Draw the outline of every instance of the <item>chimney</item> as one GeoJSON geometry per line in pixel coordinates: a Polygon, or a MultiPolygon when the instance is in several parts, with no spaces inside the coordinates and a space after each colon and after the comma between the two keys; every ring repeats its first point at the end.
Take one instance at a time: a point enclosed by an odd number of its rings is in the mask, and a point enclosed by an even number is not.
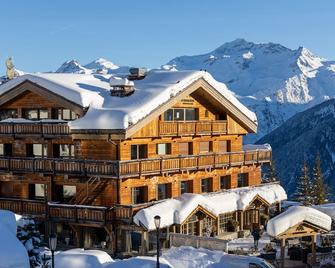
{"type": "Polygon", "coordinates": [[[145,78],[147,71],[147,69],[145,68],[130,68],[129,71],[128,79],[131,80],[140,80],[144,78],[145,78]]]}
{"type": "Polygon", "coordinates": [[[114,96],[123,97],[131,95],[135,90],[134,86],[134,82],[130,81],[126,78],[116,77],[112,76],[109,81],[111,87],[110,92],[111,96],[114,96]]]}

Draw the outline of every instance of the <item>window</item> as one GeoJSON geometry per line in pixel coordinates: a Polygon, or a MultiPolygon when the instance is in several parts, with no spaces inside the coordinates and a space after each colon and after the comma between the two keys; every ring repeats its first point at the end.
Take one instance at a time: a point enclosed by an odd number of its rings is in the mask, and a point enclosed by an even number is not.
{"type": "Polygon", "coordinates": [[[193,151],[192,145],[194,144],[191,142],[183,142],[178,144],[179,148],[179,155],[192,155],[193,151]]]}
{"type": "Polygon", "coordinates": [[[76,186],[68,185],[63,185],[63,201],[66,202],[70,201],[76,194],[76,186]]]}
{"type": "Polygon", "coordinates": [[[163,143],[161,144],[157,144],[156,147],[156,154],[160,155],[164,155],[171,154],[171,144],[169,143],[163,143]]]}
{"type": "Polygon", "coordinates": [[[233,219],[233,214],[231,213],[227,213],[223,214],[220,214],[219,217],[219,232],[222,233],[232,231],[227,229],[229,229],[229,221],[230,223],[233,219]]]}
{"type": "Polygon", "coordinates": [[[201,153],[205,153],[212,152],[212,142],[210,141],[203,141],[205,142],[200,142],[199,147],[199,152],[201,153]]]}
{"type": "Polygon", "coordinates": [[[29,199],[38,200],[44,200],[45,196],[45,184],[29,184],[29,199]]]}
{"type": "Polygon", "coordinates": [[[197,114],[196,109],[185,109],[185,120],[188,121],[193,121],[197,120],[197,114]]]}
{"type": "Polygon", "coordinates": [[[173,109],[168,109],[164,114],[164,121],[173,121],[173,109]]]}
{"type": "Polygon", "coordinates": [[[238,174],[238,187],[243,187],[248,186],[248,173],[242,173],[238,174]]]}
{"type": "Polygon", "coordinates": [[[207,110],[205,110],[205,118],[208,118],[209,116],[209,111],[207,110]]]}
{"type": "Polygon", "coordinates": [[[193,189],[192,185],[193,181],[191,180],[187,180],[189,181],[181,181],[180,184],[180,190],[181,194],[188,193],[192,193],[193,190],[192,187],[193,189]]]}
{"type": "Polygon", "coordinates": [[[132,188],[132,203],[135,204],[145,203],[147,200],[146,201],[147,191],[147,187],[143,186],[141,187],[136,187],[132,188]]]}
{"type": "Polygon", "coordinates": [[[230,141],[219,141],[219,153],[231,152],[230,145],[231,144],[230,141]]]}
{"type": "Polygon", "coordinates": [[[231,176],[229,175],[225,175],[227,176],[221,176],[220,179],[220,189],[230,189],[231,187],[231,176]]]}
{"type": "Polygon", "coordinates": [[[78,115],[74,112],[69,109],[63,108],[56,108],[58,109],[53,109],[53,119],[56,119],[69,121],[74,120],[78,118],[78,115]]]}
{"type": "Polygon", "coordinates": [[[53,157],[58,158],[74,158],[74,145],[72,144],[53,144],[53,157]]]}
{"type": "Polygon", "coordinates": [[[201,182],[201,191],[204,193],[208,192],[212,192],[213,191],[212,186],[212,178],[204,178],[206,179],[202,179],[201,182]]]}
{"type": "Polygon", "coordinates": [[[194,108],[174,108],[172,109],[168,109],[164,114],[164,120],[167,121],[193,121],[198,119],[198,109],[194,108]]]}
{"type": "Polygon", "coordinates": [[[0,144],[0,156],[12,156],[12,144],[0,144]]]}
{"type": "Polygon", "coordinates": [[[165,184],[158,184],[157,187],[157,199],[159,200],[166,199],[171,197],[171,184],[169,183],[165,184]]]}
{"type": "Polygon", "coordinates": [[[135,145],[131,145],[131,159],[142,159],[147,158],[147,144],[139,144],[135,145]]]}
{"type": "Polygon", "coordinates": [[[26,144],[26,155],[29,157],[47,157],[47,144],[26,144]]]}
{"type": "Polygon", "coordinates": [[[46,109],[23,109],[23,112],[24,118],[31,120],[35,120],[48,119],[48,110],[46,109]]]}
{"type": "Polygon", "coordinates": [[[18,116],[18,114],[17,109],[1,109],[0,112],[0,120],[4,120],[10,118],[17,118],[18,116]]]}

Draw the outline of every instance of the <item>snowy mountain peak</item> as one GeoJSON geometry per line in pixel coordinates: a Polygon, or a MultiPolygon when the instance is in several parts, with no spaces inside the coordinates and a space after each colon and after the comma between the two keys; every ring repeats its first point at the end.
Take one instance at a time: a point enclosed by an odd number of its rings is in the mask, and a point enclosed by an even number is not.
{"type": "Polygon", "coordinates": [[[56,71],[56,73],[74,73],[83,74],[87,74],[91,73],[91,71],[84,67],[79,63],[79,61],[72,59],[74,60],[69,60],[63,63],[56,71]]]}
{"type": "Polygon", "coordinates": [[[112,62],[106,59],[102,58],[99,58],[84,66],[85,68],[95,70],[101,69],[114,70],[119,68],[120,67],[116,65],[112,62]]]}
{"type": "Polygon", "coordinates": [[[259,44],[240,39],[225,43],[211,52],[200,55],[176,57],[166,64],[173,66],[178,70],[205,69],[213,75],[216,80],[223,82],[234,92],[238,95],[243,103],[256,112],[259,120],[259,138],[281,124],[288,118],[298,112],[327,99],[335,97],[334,89],[335,85],[335,64],[315,55],[305,47],[300,47],[296,49],[291,49],[276,43],[265,43],[259,44]]]}

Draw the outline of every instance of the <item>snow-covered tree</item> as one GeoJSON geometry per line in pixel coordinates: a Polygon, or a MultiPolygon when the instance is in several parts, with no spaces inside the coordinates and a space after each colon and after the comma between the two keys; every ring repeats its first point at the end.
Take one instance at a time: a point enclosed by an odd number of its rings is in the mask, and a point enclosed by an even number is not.
{"type": "Polygon", "coordinates": [[[309,205],[313,204],[313,187],[312,182],[309,175],[308,169],[307,162],[305,161],[302,168],[300,177],[297,180],[296,190],[295,191],[293,197],[294,201],[300,202],[304,205],[309,205]]]}
{"type": "Polygon", "coordinates": [[[321,163],[320,154],[318,154],[315,160],[315,161],[312,174],[312,182],[313,187],[312,188],[313,204],[317,205],[325,203],[328,201],[328,190],[329,190],[325,182],[324,183],[324,179],[321,168],[321,163]]]}
{"type": "Polygon", "coordinates": [[[40,248],[43,244],[42,243],[41,235],[34,220],[29,218],[24,217],[19,220],[18,224],[17,235],[18,238],[23,244],[27,250],[29,256],[30,262],[30,266],[33,267],[43,267],[43,262],[42,258],[40,254],[40,248]]]}
{"type": "Polygon", "coordinates": [[[267,166],[266,167],[263,171],[262,174],[263,175],[262,178],[263,182],[273,182],[280,181],[277,174],[274,162],[272,162],[271,165],[267,166]]]}

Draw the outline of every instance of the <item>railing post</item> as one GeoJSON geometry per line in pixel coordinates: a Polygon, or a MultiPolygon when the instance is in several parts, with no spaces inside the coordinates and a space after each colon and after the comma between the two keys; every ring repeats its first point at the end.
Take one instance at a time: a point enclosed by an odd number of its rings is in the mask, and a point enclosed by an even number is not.
{"type": "Polygon", "coordinates": [[[142,162],[143,161],[139,160],[139,176],[141,176],[142,172],[142,162]]]}
{"type": "Polygon", "coordinates": [[[160,175],[162,175],[163,171],[163,159],[161,156],[160,161],[160,175]]]}
{"type": "Polygon", "coordinates": [[[177,136],[179,136],[179,122],[177,120],[177,136]]]}
{"type": "Polygon", "coordinates": [[[257,149],[257,164],[259,164],[259,151],[257,149]]]}

